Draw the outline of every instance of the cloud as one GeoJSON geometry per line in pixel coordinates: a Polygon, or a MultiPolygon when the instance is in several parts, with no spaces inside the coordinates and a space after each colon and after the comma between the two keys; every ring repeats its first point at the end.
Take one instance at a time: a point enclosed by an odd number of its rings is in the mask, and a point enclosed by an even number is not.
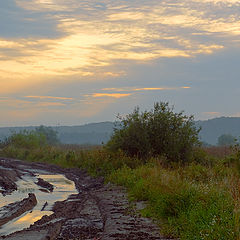
{"type": "Polygon", "coordinates": [[[215,111],[211,112],[202,112],[202,114],[200,114],[204,117],[200,119],[205,120],[210,118],[214,118],[219,117],[224,115],[219,112],[213,112],[215,111]]]}
{"type": "MultiPolygon", "coordinates": [[[[47,99],[39,99],[39,101],[31,101],[31,99],[24,100],[25,98],[8,97],[0,99],[0,105],[2,117],[0,122],[1,126],[16,126],[16,118],[17,120],[17,125],[20,126],[33,125],[39,125],[43,124],[48,125],[64,124],[69,124],[69,120],[74,124],[78,124],[83,123],[83,120],[87,122],[86,118],[90,120],[105,110],[113,103],[118,99],[109,97],[105,98],[92,98],[87,97],[81,101],[77,99],[69,105],[68,101],[60,102],[47,101],[47,99]]],[[[62,101],[61,99],[56,101],[62,101]]]]}
{"type": "Polygon", "coordinates": [[[79,79],[88,77],[95,78],[100,71],[102,78],[109,77],[118,77],[120,73],[124,74],[119,61],[125,60],[139,62],[148,62],[159,58],[194,57],[200,54],[211,54],[232,43],[240,33],[240,22],[239,15],[233,10],[221,17],[226,9],[224,4],[230,4],[234,7],[239,4],[235,1],[184,1],[179,4],[154,0],[148,1],[117,2],[112,0],[100,3],[96,1],[81,1],[73,0],[69,1],[57,0],[16,0],[17,6],[35,17],[40,13],[50,21],[54,22],[55,28],[61,36],[50,37],[4,38],[0,39],[0,72],[3,77],[11,75],[14,80],[20,73],[23,77],[32,79],[38,76],[46,77],[53,76],[73,76],[78,75],[79,79]],[[106,69],[115,65],[115,69],[106,69]],[[217,3],[217,11],[213,9],[217,3]]]}
{"type": "Polygon", "coordinates": [[[92,97],[97,98],[101,97],[105,97],[118,98],[116,99],[120,98],[127,97],[131,95],[131,93],[124,94],[122,93],[96,93],[92,94],[92,97]]]}
{"type": "MultiPolygon", "coordinates": [[[[110,105],[119,103],[127,100],[130,95],[131,100],[135,99],[134,104],[149,104],[157,99],[170,100],[177,102],[191,95],[193,100],[200,98],[199,102],[206,101],[205,93],[197,95],[196,92],[202,90],[200,82],[206,82],[210,92],[217,86],[216,81],[225,81],[230,78],[237,83],[238,71],[237,65],[239,56],[232,60],[230,66],[228,60],[218,66],[220,53],[225,60],[229,49],[239,49],[240,21],[239,11],[240,3],[236,0],[188,0],[178,1],[140,0],[124,1],[104,0],[100,2],[96,0],[7,0],[0,3],[0,52],[0,95],[1,109],[24,109],[30,111],[34,108],[40,109],[43,116],[48,107],[55,113],[63,116],[67,108],[73,117],[75,111],[86,112],[85,116],[93,116],[103,103],[101,111],[105,111],[110,105]],[[192,87],[191,91],[175,91],[188,88],[192,87]],[[198,62],[205,63],[204,67],[199,67],[198,62]],[[217,57],[208,62],[211,57],[217,57]],[[106,86],[115,86],[107,89],[106,86]]],[[[199,110],[200,114],[207,110],[203,109],[199,110]]]]}
{"type": "MultiPolygon", "coordinates": [[[[42,107],[51,107],[66,106],[67,104],[63,102],[58,102],[46,101],[45,99],[54,99],[55,101],[55,98],[38,98],[45,101],[38,101],[24,100],[25,96],[22,100],[22,98],[6,97],[2,97],[1,99],[0,97],[0,103],[1,109],[23,109],[28,110],[33,108],[42,107]]],[[[62,99],[56,98],[58,100],[64,100],[66,99],[62,99]]]]}
{"type": "Polygon", "coordinates": [[[147,87],[143,88],[129,87],[125,87],[121,88],[102,88],[101,91],[108,91],[106,92],[100,92],[96,93],[88,94],[85,95],[86,98],[113,98],[117,99],[124,98],[134,95],[137,92],[156,91],[176,90],[183,89],[189,89],[192,87],[174,87],[176,88],[170,87],[147,87]],[[126,93],[121,93],[123,92],[128,92],[126,93]]]}
{"type": "Polygon", "coordinates": [[[125,91],[130,92],[147,91],[157,91],[174,90],[184,89],[188,89],[192,88],[188,86],[184,86],[182,87],[148,87],[140,88],[130,87],[114,88],[104,88],[101,90],[106,91],[110,91],[125,92],[125,91]]]}
{"type": "Polygon", "coordinates": [[[147,87],[149,88],[136,88],[132,90],[135,91],[152,91],[161,90],[159,91],[166,90],[172,90],[185,89],[189,89],[192,87],[174,87],[176,88],[168,87],[154,87],[156,88],[152,87],[147,87]]]}
{"type": "Polygon", "coordinates": [[[162,90],[173,90],[173,88],[135,88],[137,89],[133,89],[133,91],[147,91],[162,90]]]}
{"type": "Polygon", "coordinates": [[[41,103],[37,103],[37,106],[41,107],[45,107],[58,106],[66,106],[66,104],[58,102],[39,102],[41,103]]]}
{"type": "Polygon", "coordinates": [[[71,3],[74,3],[74,1],[68,1],[68,3],[65,2],[67,1],[57,0],[29,0],[16,0],[17,5],[27,10],[40,12],[48,10],[51,11],[70,11],[71,8],[69,7],[71,3]]]}
{"type": "Polygon", "coordinates": [[[211,115],[219,115],[221,113],[219,112],[204,112],[204,114],[211,115]]]}
{"type": "Polygon", "coordinates": [[[54,15],[47,13],[30,11],[21,7],[21,6],[17,5],[17,1],[13,0],[6,1],[0,1],[0,21],[1,37],[12,38],[16,39],[20,38],[45,37],[46,38],[59,36],[59,32],[57,31],[55,18],[54,15]]]}
{"type": "Polygon", "coordinates": [[[73,100],[73,98],[67,97],[61,97],[47,96],[25,96],[25,98],[41,99],[47,99],[62,100],[73,100]]]}

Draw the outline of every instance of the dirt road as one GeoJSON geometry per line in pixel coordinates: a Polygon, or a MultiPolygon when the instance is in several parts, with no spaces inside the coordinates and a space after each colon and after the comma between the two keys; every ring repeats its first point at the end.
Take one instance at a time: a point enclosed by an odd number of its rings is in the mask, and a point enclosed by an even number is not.
{"type": "Polygon", "coordinates": [[[0,218],[1,228],[0,239],[15,240],[30,240],[56,239],[60,240],[64,239],[105,240],[141,240],[166,239],[159,235],[159,229],[148,219],[140,217],[134,208],[129,205],[124,189],[110,184],[104,185],[102,178],[95,179],[87,175],[84,171],[77,169],[63,169],[56,166],[40,163],[30,163],[12,159],[8,159],[0,158],[0,180],[1,198],[0,218]],[[54,183],[48,176],[54,177],[65,176],[66,189],[61,189],[61,184],[56,181],[54,183]],[[24,221],[32,221],[26,229],[21,229],[13,230],[18,226],[24,221]],[[54,194],[58,195],[58,199],[62,199],[61,201],[57,201],[51,206],[50,200],[53,198],[54,194]],[[20,191],[20,184],[33,184],[20,191]],[[11,203],[4,200],[10,198],[14,195],[14,202],[11,203]],[[9,235],[8,229],[11,229],[11,234],[9,235]],[[66,199],[62,200],[64,194],[66,199]],[[74,183],[72,187],[71,181],[74,183]],[[45,177],[43,180],[41,176],[45,177]]]}

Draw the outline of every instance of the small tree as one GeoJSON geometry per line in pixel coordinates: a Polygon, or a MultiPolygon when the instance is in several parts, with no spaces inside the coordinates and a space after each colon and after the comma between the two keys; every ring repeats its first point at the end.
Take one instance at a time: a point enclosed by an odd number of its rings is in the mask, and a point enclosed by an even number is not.
{"type": "Polygon", "coordinates": [[[235,137],[230,134],[222,134],[222,135],[218,137],[218,146],[228,146],[233,145],[235,144],[237,139],[235,137]]]}
{"type": "Polygon", "coordinates": [[[58,144],[60,142],[57,135],[57,131],[56,131],[51,127],[47,127],[42,125],[40,126],[35,129],[36,133],[44,135],[46,138],[47,144],[54,145],[54,144],[58,144]]]}
{"type": "Polygon", "coordinates": [[[168,103],[161,102],[159,103],[155,103],[153,109],[149,111],[140,112],[138,107],[134,109],[133,113],[130,114],[125,117],[117,117],[120,121],[120,126],[114,130],[114,133],[107,145],[108,149],[115,151],[120,149],[130,156],[137,156],[141,158],[145,158],[153,156],[162,155],[166,156],[169,161],[182,162],[190,160],[193,147],[199,144],[198,135],[200,129],[196,129],[193,118],[193,116],[188,117],[181,112],[179,113],[174,113],[172,107],[169,107],[168,103]]]}

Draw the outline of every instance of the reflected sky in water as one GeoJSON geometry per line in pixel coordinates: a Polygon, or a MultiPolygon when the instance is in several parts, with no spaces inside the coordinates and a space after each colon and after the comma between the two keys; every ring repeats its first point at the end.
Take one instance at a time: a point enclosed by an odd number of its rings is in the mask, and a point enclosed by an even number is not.
{"type": "Polygon", "coordinates": [[[54,203],[57,201],[62,201],[68,198],[69,195],[78,193],[73,182],[69,180],[62,175],[47,175],[39,175],[35,177],[24,176],[17,182],[18,190],[13,192],[11,195],[4,196],[0,195],[0,207],[16,201],[19,201],[28,196],[28,193],[35,193],[37,200],[37,204],[32,211],[28,211],[19,217],[2,226],[0,229],[0,235],[5,235],[22,229],[28,227],[33,223],[38,220],[45,215],[50,215],[54,212],[51,211],[54,203]],[[41,191],[40,190],[42,188],[35,184],[38,177],[43,179],[49,182],[54,185],[54,191],[49,193],[41,191]],[[41,211],[42,207],[47,202],[48,204],[44,210],[45,211],[41,211]]]}

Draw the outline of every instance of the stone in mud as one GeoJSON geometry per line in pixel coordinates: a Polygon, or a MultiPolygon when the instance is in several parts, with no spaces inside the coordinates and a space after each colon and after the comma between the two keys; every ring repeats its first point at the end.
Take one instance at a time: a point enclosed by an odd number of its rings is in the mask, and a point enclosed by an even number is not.
{"type": "Polygon", "coordinates": [[[54,187],[53,185],[46,181],[41,178],[38,178],[38,182],[35,183],[39,186],[47,189],[51,192],[53,191],[54,187]]]}
{"type": "Polygon", "coordinates": [[[29,195],[28,198],[23,199],[22,201],[17,201],[19,202],[12,203],[1,208],[0,209],[0,226],[1,226],[13,219],[21,215],[25,212],[31,210],[37,204],[37,200],[35,194],[31,193],[27,194],[29,195]]]}

